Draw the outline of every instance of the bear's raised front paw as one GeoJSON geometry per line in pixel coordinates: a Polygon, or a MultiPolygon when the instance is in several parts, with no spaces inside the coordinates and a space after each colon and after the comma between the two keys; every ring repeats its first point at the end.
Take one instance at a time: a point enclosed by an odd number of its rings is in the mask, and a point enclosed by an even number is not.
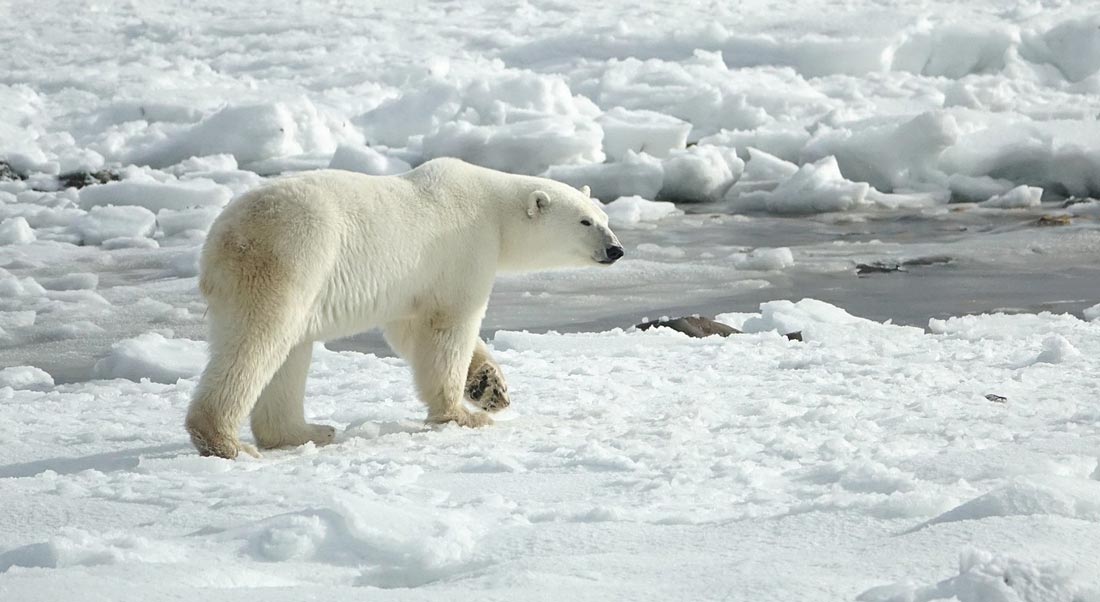
{"type": "Polygon", "coordinates": [[[483,412],[472,412],[464,408],[458,408],[458,411],[440,415],[429,415],[427,422],[434,424],[441,424],[452,422],[464,427],[475,428],[491,425],[494,423],[493,419],[487,414],[483,412]]]}
{"type": "Polygon", "coordinates": [[[490,412],[495,412],[507,408],[510,404],[507,385],[499,368],[491,363],[485,363],[471,373],[466,384],[465,393],[468,399],[483,410],[490,412]]]}

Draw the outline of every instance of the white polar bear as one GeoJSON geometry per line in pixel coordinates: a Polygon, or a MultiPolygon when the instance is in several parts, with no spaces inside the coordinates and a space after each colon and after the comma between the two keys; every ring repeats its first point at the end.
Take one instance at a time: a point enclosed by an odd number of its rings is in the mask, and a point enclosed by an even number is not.
{"type": "Polygon", "coordinates": [[[468,411],[463,404],[464,389],[477,396],[490,387],[498,399],[505,394],[499,371],[478,335],[496,272],[615,263],[624,253],[601,208],[583,191],[543,178],[507,174],[451,159],[436,159],[402,175],[377,177],[328,169],[279,179],[247,193],[229,205],[214,222],[202,251],[199,286],[208,303],[210,359],[196,389],[185,425],[199,453],[229,458],[256,451],[238,440],[239,425],[248,414],[257,443],[264,448],[331,442],[334,428],[304,422],[303,397],[313,342],[345,336],[380,325],[390,346],[411,365],[418,394],[428,408],[428,421],[476,427],[492,423],[488,414],[468,411]]]}

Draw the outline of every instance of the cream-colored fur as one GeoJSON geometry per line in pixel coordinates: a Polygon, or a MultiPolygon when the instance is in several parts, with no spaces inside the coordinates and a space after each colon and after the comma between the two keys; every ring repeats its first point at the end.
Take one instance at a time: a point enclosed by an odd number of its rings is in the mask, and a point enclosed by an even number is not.
{"type": "Polygon", "coordinates": [[[336,338],[380,326],[393,349],[410,363],[419,396],[428,407],[428,422],[452,422],[473,427],[492,424],[488,414],[466,410],[461,400],[468,385],[484,394],[474,401],[491,410],[508,405],[507,388],[497,366],[478,334],[496,271],[612,263],[608,249],[621,248],[602,210],[582,192],[548,179],[506,174],[451,159],[436,159],[400,176],[378,177],[326,169],[280,179],[245,194],[229,205],[212,225],[201,256],[200,289],[208,303],[210,360],[197,386],[185,425],[199,453],[230,458],[255,451],[237,438],[240,425],[248,415],[258,445],[265,448],[333,441],[333,427],[305,423],[303,397],[313,341],[336,338]]]}

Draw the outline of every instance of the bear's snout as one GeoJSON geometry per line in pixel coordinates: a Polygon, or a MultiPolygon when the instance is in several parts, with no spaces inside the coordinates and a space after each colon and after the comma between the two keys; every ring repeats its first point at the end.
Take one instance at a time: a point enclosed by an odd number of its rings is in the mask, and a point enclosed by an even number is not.
{"type": "Polygon", "coordinates": [[[599,263],[612,264],[624,256],[624,252],[623,247],[617,245],[607,246],[605,250],[606,259],[599,263]]]}

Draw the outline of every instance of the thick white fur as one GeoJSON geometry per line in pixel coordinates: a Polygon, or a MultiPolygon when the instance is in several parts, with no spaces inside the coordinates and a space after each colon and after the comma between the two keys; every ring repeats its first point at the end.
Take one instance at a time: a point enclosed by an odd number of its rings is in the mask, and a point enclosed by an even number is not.
{"type": "Polygon", "coordinates": [[[502,173],[451,159],[436,159],[400,176],[377,177],[330,169],[278,179],[237,199],[214,221],[202,253],[199,286],[208,303],[210,360],[197,386],[185,425],[200,453],[230,458],[251,448],[238,440],[239,426],[249,413],[254,434],[261,448],[331,442],[333,428],[304,422],[303,395],[313,341],[340,337],[380,326],[393,349],[410,363],[419,395],[428,407],[428,420],[478,427],[492,422],[487,414],[469,411],[461,404],[467,376],[492,359],[478,334],[496,271],[596,264],[607,260],[606,248],[619,245],[602,210],[583,192],[550,180],[502,173]]]}

